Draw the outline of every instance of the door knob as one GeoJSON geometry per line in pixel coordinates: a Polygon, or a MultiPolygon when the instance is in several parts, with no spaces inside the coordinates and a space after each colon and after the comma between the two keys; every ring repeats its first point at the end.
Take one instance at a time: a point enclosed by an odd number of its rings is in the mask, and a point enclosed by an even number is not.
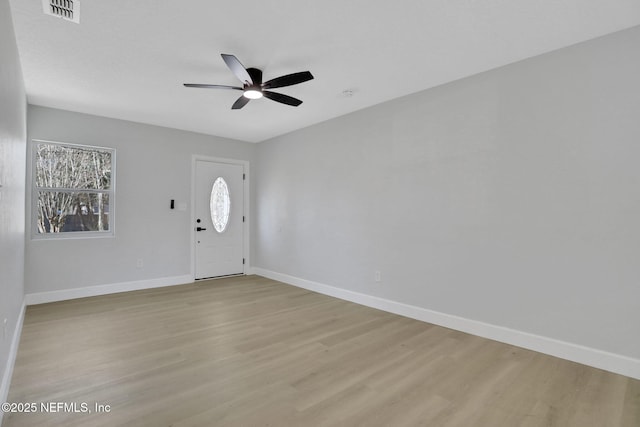
{"type": "Polygon", "coordinates": [[[207,228],[198,227],[197,226],[196,231],[205,231],[206,229],[207,228]]]}

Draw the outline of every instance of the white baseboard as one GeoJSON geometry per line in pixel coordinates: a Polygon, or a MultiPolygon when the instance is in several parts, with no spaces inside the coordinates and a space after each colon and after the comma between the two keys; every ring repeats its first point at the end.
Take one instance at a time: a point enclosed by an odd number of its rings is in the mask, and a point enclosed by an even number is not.
{"type": "MultiPolygon", "coordinates": [[[[23,325],[26,307],[26,303],[23,299],[22,307],[16,323],[12,339],[8,357],[0,385],[0,403],[7,402],[8,395],[14,367],[19,345],[21,333],[23,325]]],[[[0,426],[2,423],[4,412],[0,411],[0,426]]]]}
{"type": "Polygon", "coordinates": [[[347,290],[252,266],[252,273],[295,286],[374,308],[411,318],[464,332],[557,357],[634,378],[640,380],[640,360],[633,358],[563,341],[474,320],[460,317],[390,300],[347,290]]]}
{"type": "Polygon", "coordinates": [[[46,292],[32,293],[25,295],[26,305],[33,305],[80,298],[103,295],[138,290],[192,283],[194,278],[190,275],[176,276],[153,279],[94,286],[46,292]]]}

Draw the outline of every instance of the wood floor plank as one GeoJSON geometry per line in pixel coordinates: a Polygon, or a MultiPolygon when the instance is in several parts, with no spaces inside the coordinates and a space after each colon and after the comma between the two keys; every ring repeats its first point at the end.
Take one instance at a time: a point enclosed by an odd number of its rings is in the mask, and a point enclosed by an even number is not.
{"type": "Polygon", "coordinates": [[[321,295],[257,276],[243,276],[179,286],[139,291],[32,306],[27,309],[8,402],[88,404],[93,413],[5,413],[3,427],[36,426],[142,426],[407,426],[640,427],[640,381],[630,378],[321,295]],[[95,404],[111,405],[108,413],[95,413],[95,404]]]}

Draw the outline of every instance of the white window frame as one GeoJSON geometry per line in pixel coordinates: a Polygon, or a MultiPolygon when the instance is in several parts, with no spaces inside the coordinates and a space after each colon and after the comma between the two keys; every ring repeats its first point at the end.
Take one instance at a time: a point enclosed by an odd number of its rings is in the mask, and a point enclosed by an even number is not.
{"type": "Polygon", "coordinates": [[[31,195],[31,202],[30,206],[31,214],[31,236],[33,240],[70,239],[100,238],[111,237],[115,237],[115,209],[116,187],[116,148],[53,141],[37,139],[31,140],[31,160],[30,164],[31,168],[31,183],[30,187],[31,195]],[[36,160],[37,154],[36,147],[41,144],[54,145],[80,149],[107,151],[111,152],[111,167],[110,188],[107,190],[101,190],[77,188],[78,189],[66,188],[62,189],[58,188],[53,189],[40,187],[37,186],[36,173],[36,160]],[[94,193],[100,192],[108,195],[109,201],[108,230],[100,231],[80,231],[53,233],[40,233],[38,230],[38,193],[43,190],[48,191],[80,191],[94,193]]]}

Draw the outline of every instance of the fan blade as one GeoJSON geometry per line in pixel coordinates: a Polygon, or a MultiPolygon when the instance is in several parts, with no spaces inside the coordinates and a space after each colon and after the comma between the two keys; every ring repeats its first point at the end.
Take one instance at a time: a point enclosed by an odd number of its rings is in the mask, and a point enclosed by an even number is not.
{"type": "Polygon", "coordinates": [[[301,100],[294,98],[290,96],[274,92],[268,91],[263,91],[263,96],[277,102],[293,106],[298,106],[303,103],[301,100]]]}
{"type": "Polygon", "coordinates": [[[247,68],[247,71],[251,77],[254,85],[261,85],[262,83],[262,71],[259,69],[253,68],[249,67],[251,68],[247,68]]]}
{"type": "Polygon", "coordinates": [[[242,89],[244,88],[232,86],[218,85],[204,84],[200,84],[184,83],[184,87],[203,88],[224,89],[244,90],[242,89]]]}
{"type": "Polygon", "coordinates": [[[244,83],[248,83],[249,85],[253,85],[253,81],[250,75],[246,69],[234,55],[225,54],[221,54],[224,61],[228,67],[239,80],[244,83]]]}
{"type": "Polygon", "coordinates": [[[312,74],[308,71],[304,71],[283,76],[272,79],[264,83],[263,88],[268,89],[283,87],[298,84],[310,80],[314,78],[312,74]]]}
{"type": "Polygon", "coordinates": [[[239,97],[232,106],[232,109],[240,109],[244,107],[250,100],[251,99],[247,98],[243,95],[239,97]]]}

